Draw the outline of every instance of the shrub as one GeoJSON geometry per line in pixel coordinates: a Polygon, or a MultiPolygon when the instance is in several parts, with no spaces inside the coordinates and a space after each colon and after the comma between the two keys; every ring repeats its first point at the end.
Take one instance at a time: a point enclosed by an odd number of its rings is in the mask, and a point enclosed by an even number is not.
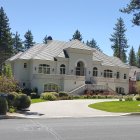
{"type": "Polygon", "coordinates": [[[0,97],[0,115],[6,115],[6,114],[8,107],[7,101],[4,97],[0,97]]]}
{"type": "Polygon", "coordinates": [[[133,97],[131,96],[126,96],[124,97],[125,101],[133,101],[133,97]]]}
{"type": "Polygon", "coordinates": [[[29,107],[31,103],[31,101],[30,97],[25,94],[20,94],[16,97],[14,107],[15,107],[20,110],[25,109],[29,107]]]}
{"type": "Polygon", "coordinates": [[[32,89],[28,88],[24,88],[23,90],[22,88],[22,93],[26,94],[26,95],[30,96],[33,91],[32,89]]]}
{"type": "Polygon", "coordinates": [[[59,95],[53,92],[46,92],[41,94],[41,98],[45,100],[53,101],[57,99],[57,97],[55,96],[59,95]]]}
{"type": "Polygon", "coordinates": [[[59,92],[59,97],[68,97],[69,96],[67,92],[59,92]]]}
{"type": "Polygon", "coordinates": [[[11,108],[9,107],[14,106],[14,104],[15,100],[18,95],[18,93],[16,92],[10,92],[12,93],[8,93],[7,96],[8,107],[11,108]]]}

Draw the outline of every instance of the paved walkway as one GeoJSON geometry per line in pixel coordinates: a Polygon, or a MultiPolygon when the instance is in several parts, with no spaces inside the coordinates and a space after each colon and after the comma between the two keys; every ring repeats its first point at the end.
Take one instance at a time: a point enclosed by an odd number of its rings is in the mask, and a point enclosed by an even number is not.
{"type": "Polygon", "coordinates": [[[119,116],[123,114],[121,113],[112,113],[98,110],[94,109],[88,107],[89,104],[100,102],[107,101],[113,101],[109,99],[91,100],[87,99],[88,100],[70,100],[52,101],[44,102],[32,104],[30,107],[30,111],[26,114],[26,117],[32,117],[49,118],[56,118],[73,117],[77,118],[80,117],[89,117],[106,116],[119,116]],[[41,115],[42,114],[44,115],[41,115]]]}

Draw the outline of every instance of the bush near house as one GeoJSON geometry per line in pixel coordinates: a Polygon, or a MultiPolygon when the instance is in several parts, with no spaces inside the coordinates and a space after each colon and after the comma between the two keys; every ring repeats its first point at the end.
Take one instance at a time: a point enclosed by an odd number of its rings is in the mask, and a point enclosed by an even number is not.
{"type": "Polygon", "coordinates": [[[46,92],[41,94],[41,98],[45,100],[53,101],[57,99],[58,93],[54,92],[46,92]]]}
{"type": "Polygon", "coordinates": [[[19,94],[16,98],[14,103],[14,107],[18,109],[19,110],[25,109],[29,107],[31,103],[31,101],[30,97],[24,94],[19,94]]]}

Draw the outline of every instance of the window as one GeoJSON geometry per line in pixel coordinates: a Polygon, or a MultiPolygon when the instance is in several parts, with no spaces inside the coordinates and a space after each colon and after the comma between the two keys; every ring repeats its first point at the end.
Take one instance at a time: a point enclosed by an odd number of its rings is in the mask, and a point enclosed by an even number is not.
{"type": "Polygon", "coordinates": [[[61,65],[60,66],[60,74],[65,74],[65,65],[63,64],[61,65]]]}
{"type": "Polygon", "coordinates": [[[116,87],[116,92],[119,94],[124,94],[124,88],[122,87],[116,87]]]}
{"type": "Polygon", "coordinates": [[[51,83],[47,84],[45,84],[44,87],[44,92],[47,92],[54,91],[58,92],[59,89],[58,85],[51,83]]]}
{"type": "Polygon", "coordinates": [[[104,77],[111,78],[112,78],[113,73],[112,70],[104,70],[104,77]]]}
{"type": "Polygon", "coordinates": [[[23,83],[23,87],[27,86],[26,85],[24,81],[23,83]]]}
{"type": "Polygon", "coordinates": [[[27,68],[27,63],[24,63],[24,68],[27,68]]]}
{"type": "Polygon", "coordinates": [[[93,69],[93,76],[96,76],[97,78],[98,74],[98,70],[95,66],[93,69]]]}
{"type": "Polygon", "coordinates": [[[40,64],[38,68],[38,73],[50,74],[50,66],[46,64],[40,64]]]}
{"type": "Polygon", "coordinates": [[[120,73],[118,71],[116,77],[118,80],[120,77],[120,73]]]}
{"type": "Polygon", "coordinates": [[[127,79],[127,77],[125,73],[124,75],[124,79],[127,79]]]}

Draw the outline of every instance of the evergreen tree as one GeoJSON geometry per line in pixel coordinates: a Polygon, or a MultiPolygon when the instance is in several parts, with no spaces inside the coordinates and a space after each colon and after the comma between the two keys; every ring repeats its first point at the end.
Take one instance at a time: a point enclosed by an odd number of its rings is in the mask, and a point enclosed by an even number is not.
{"type": "Polygon", "coordinates": [[[43,40],[43,43],[46,44],[47,44],[48,39],[47,35],[46,35],[43,40]]]}
{"type": "Polygon", "coordinates": [[[140,46],[139,46],[137,54],[137,65],[140,69],[140,46]]]}
{"type": "Polygon", "coordinates": [[[25,36],[24,34],[25,39],[24,43],[25,49],[26,50],[33,46],[35,43],[34,41],[33,43],[33,36],[31,30],[28,30],[25,34],[25,36]]]}
{"type": "Polygon", "coordinates": [[[126,8],[121,9],[120,11],[124,13],[131,14],[133,13],[133,18],[132,23],[135,25],[140,26],[140,0],[130,0],[130,2],[131,3],[127,4],[126,8]]]}
{"type": "Polygon", "coordinates": [[[132,66],[136,66],[136,57],[135,52],[133,47],[132,47],[129,54],[129,64],[132,66]]]}
{"type": "Polygon", "coordinates": [[[87,40],[87,41],[86,45],[92,48],[94,48],[102,52],[98,45],[97,46],[97,42],[93,39],[90,41],[87,40]]]}
{"type": "Polygon", "coordinates": [[[118,18],[120,19],[117,19],[117,23],[115,25],[114,32],[111,36],[110,41],[114,43],[112,44],[111,48],[112,48],[114,53],[113,55],[119,58],[124,62],[125,62],[127,61],[126,54],[127,49],[126,51],[127,47],[128,49],[127,38],[126,40],[125,33],[126,31],[124,22],[122,18],[118,18]]]}
{"type": "Polygon", "coordinates": [[[10,30],[11,30],[9,26],[9,21],[8,17],[7,17],[5,12],[4,11],[3,7],[1,7],[0,10],[0,73],[2,69],[2,63],[3,65],[4,61],[10,57],[11,57],[12,53],[13,53],[12,44],[13,43],[12,40],[12,34],[10,30]]]}
{"type": "Polygon", "coordinates": [[[21,41],[20,36],[17,31],[15,35],[14,34],[13,43],[13,50],[14,54],[19,53],[17,52],[23,51],[22,39],[21,41]]]}
{"type": "Polygon", "coordinates": [[[74,34],[72,39],[76,39],[80,41],[82,41],[82,33],[81,35],[80,31],[76,30],[74,34]]]}

